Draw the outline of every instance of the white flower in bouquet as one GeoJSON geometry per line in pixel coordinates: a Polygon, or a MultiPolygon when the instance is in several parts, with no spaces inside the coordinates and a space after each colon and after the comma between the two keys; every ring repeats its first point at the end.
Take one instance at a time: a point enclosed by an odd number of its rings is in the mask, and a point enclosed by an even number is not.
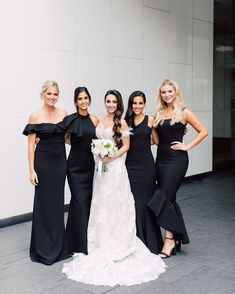
{"type": "MultiPolygon", "coordinates": [[[[102,158],[103,158],[106,156],[110,157],[110,158],[114,156],[114,155],[117,150],[117,148],[113,141],[109,139],[93,139],[91,145],[91,150],[94,155],[99,156],[102,158]]],[[[108,170],[106,165],[104,164],[106,163],[102,163],[102,167],[101,170],[102,172],[106,172],[108,170]]]]}

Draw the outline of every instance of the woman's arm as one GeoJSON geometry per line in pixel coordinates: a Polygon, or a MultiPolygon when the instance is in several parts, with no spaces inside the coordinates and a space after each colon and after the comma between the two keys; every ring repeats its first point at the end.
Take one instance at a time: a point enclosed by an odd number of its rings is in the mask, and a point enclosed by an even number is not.
{"type": "Polygon", "coordinates": [[[193,148],[194,147],[202,141],[208,134],[208,133],[204,126],[194,113],[187,109],[184,110],[185,121],[191,125],[198,133],[189,143],[185,144],[186,143],[175,141],[171,143],[173,144],[171,147],[172,149],[177,150],[181,150],[186,151],[193,148]]]}
{"type": "Polygon", "coordinates": [[[29,173],[29,178],[31,183],[35,186],[37,186],[38,182],[38,178],[36,172],[35,173],[34,162],[34,156],[35,148],[36,134],[29,134],[28,137],[28,155],[29,173]]]}
{"type": "Polygon", "coordinates": [[[97,126],[99,122],[99,118],[97,116],[93,115],[90,116],[90,117],[92,121],[96,128],[96,126],[97,126]]]}
{"type": "Polygon", "coordinates": [[[151,144],[153,144],[158,145],[159,143],[159,137],[157,133],[156,128],[153,127],[151,131],[151,144]]]}
{"type": "Polygon", "coordinates": [[[151,145],[158,145],[159,141],[158,135],[156,129],[155,127],[154,129],[154,124],[155,118],[152,116],[148,116],[148,127],[151,128],[151,145]]]}
{"type": "Polygon", "coordinates": [[[66,132],[64,137],[65,139],[65,143],[69,145],[71,145],[70,134],[69,132],[66,132]]]}

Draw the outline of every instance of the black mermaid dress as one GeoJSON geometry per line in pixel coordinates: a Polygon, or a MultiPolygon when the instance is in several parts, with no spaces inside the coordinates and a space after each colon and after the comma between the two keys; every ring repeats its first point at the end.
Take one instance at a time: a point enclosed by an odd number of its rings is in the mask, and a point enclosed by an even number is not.
{"type": "Polygon", "coordinates": [[[39,262],[49,266],[55,262],[69,257],[65,232],[64,215],[64,192],[66,173],[66,157],[64,136],[65,132],[60,123],[56,124],[50,123],[42,123],[40,124],[27,124],[23,132],[24,135],[28,135],[32,133],[36,133],[36,137],[40,139],[35,150],[34,167],[38,177],[39,182],[37,186],[35,186],[35,192],[33,210],[32,228],[30,250],[30,257],[32,261],[39,262]]]}
{"type": "Polygon", "coordinates": [[[87,230],[90,211],[90,207],[92,195],[92,190],[94,171],[94,158],[91,149],[91,145],[92,139],[96,137],[95,132],[95,127],[89,115],[84,116],[74,113],[64,118],[65,128],[70,135],[71,147],[67,163],[67,176],[71,194],[71,199],[69,207],[68,218],[66,230],[70,255],[76,252],[81,252],[87,254],[87,230]]]}
{"type": "Polygon", "coordinates": [[[176,141],[182,142],[186,125],[180,122],[171,125],[171,119],[165,119],[163,124],[158,124],[156,129],[159,137],[159,143],[157,151],[156,165],[157,181],[160,189],[156,191],[148,206],[155,214],[157,223],[166,230],[173,232],[175,239],[180,241],[184,244],[190,243],[181,211],[179,206],[176,201],[176,194],[184,179],[188,166],[188,153],[185,151],[171,149],[171,142],[176,141]]]}
{"type": "Polygon", "coordinates": [[[130,147],[127,153],[126,160],[126,165],[130,182],[131,190],[133,194],[135,202],[137,235],[149,249],[153,253],[157,254],[161,251],[163,244],[162,237],[159,226],[156,223],[154,213],[146,206],[154,194],[156,183],[156,173],[154,160],[151,149],[151,128],[148,127],[148,116],[145,116],[143,121],[136,126],[134,124],[132,132],[134,134],[130,136],[130,147]]]}

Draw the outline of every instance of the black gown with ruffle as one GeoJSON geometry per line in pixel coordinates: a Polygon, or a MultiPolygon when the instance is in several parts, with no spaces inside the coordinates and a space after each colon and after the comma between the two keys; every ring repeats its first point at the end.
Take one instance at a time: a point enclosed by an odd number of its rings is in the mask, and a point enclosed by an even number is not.
{"type": "Polygon", "coordinates": [[[169,231],[173,232],[175,240],[181,240],[183,244],[189,243],[189,239],[181,211],[179,206],[176,201],[176,194],[184,179],[188,166],[188,154],[186,151],[178,150],[174,150],[170,148],[173,141],[183,141],[184,132],[186,125],[180,122],[171,125],[171,119],[165,119],[163,124],[158,124],[156,129],[159,137],[159,143],[157,152],[156,165],[157,181],[160,189],[156,191],[148,206],[154,211],[157,222],[160,226],[169,231]]]}
{"type": "Polygon", "coordinates": [[[149,249],[153,253],[157,254],[161,251],[163,244],[162,238],[159,226],[155,223],[155,215],[147,206],[147,205],[154,193],[156,184],[156,173],[154,160],[151,148],[151,128],[148,127],[148,116],[145,116],[144,120],[136,126],[134,124],[132,131],[133,135],[130,136],[130,147],[127,153],[126,160],[126,164],[132,192],[135,200],[136,218],[137,235],[149,249]]]}
{"type": "Polygon", "coordinates": [[[74,113],[64,118],[64,123],[66,130],[70,135],[71,147],[67,163],[67,176],[71,194],[71,199],[69,207],[68,218],[66,230],[68,241],[69,251],[72,255],[75,252],[81,252],[87,254],[87,230],[90,211],[90,207],[92,195],[92,188],[94,172],[94,158],[91,149],[91,141],[96,137],[95,132],[95,127],[89,115],[83,116],[77,113],[74,113]]]}
{"type": "Polygon", "coordinates": [[[32,231],[31,235],[30,254],[31,261],[40,262],[47,265],[50,265],[57,261],[64,259],[68,257],[67,241],[66,240],[64,220],[64,190],[66,174],[66,157],[64,136],[65,132],[61,124],[45,123],[39,124],[27,124],[23,132],[26,136],[35,132],[36,137],[40,139],[35,149],[34,166],[39,182],[37,186],[35,186],[35,192],[33,210],[32,231]]]}

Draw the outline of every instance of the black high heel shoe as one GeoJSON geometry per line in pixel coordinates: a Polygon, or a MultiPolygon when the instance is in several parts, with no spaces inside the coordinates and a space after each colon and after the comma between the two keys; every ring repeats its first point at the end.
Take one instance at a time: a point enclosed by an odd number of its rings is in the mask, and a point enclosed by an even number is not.
{"type": "Polygon", "coordinates": [[[181,252],[181,240],[174,241],[176,242],[176,250],[177,252],[181,252]]]}
{"type": "MultiPolygon", "coordinates": [[[[162,251],[159,253],[160,257],[164,259],[167,258],[168,258],[172,255],[176,255],[176,251],[177,251],[176,249],[177,245],[175,241],[175,245],[172,249],[169,255],[166,253],[162,251]]],[[[165,239],[172,240],[174,240],[174,238],[165,237],[165,239]]]]}

